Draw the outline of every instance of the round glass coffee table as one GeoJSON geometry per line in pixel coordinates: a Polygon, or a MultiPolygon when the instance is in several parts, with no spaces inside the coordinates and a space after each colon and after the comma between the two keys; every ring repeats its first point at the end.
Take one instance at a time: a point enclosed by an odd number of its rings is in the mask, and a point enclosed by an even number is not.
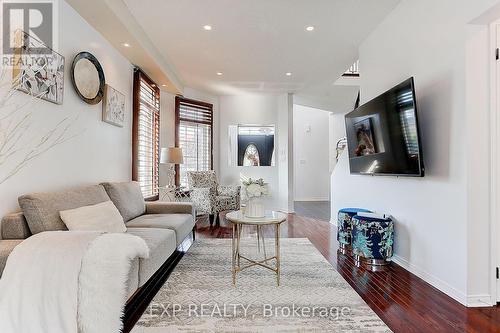
{"type": "Polygon", "coordinates": [[[226,214],[226,219],[231,222],[232,226],[232,275],[233,285],[236,285],[236,274],[245,269],[255,266],[260,266],[268,269],[276,273],[278,286],[280,285],[280,229],[281,223],[285,222],[287,218],[286,214],[279,212],[266,212],[266,216],[255,218],[246,217],[242,211],[234,211],[226,214]],[[256,226],[257,230],[257,239],[259,251],[260,251],[260,238],[262,238],[264,256],[264,260],[252,259],[242,255],[240,251],[241,230],[244,225],[249,225],[256,226]],[[262,227],[267,225],[271,225],[275,227],[275,254],[271,257],[267,257],[265,246],[265,243],[262,231],[262,227]],[[241,261],[242,259],[246,261],[247,265],[241,265],[241,261]],[[275,259],[275,265],[271,266],[269,262],[275,259]]]}

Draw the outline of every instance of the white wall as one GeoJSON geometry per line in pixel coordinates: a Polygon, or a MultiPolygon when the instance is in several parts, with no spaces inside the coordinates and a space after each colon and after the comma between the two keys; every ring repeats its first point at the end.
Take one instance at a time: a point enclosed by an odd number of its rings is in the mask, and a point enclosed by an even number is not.
{"type": "MultiPolygon", "coordinates": [[[[28,192],[57,190],[85,184],[90,184],[106,181],[125,181],[131,179],[131,120],[133,73],[131,64],[85,21],[64,1],[59,1],[59,51],[65,58],[64,104],[58,105],[46,101],[38,100],[26,107],[33,111],[29,135],[38,141],[44,133],[55,127],[58,122],[65,118],[75,119],[67,135],[72,139],[50,150],[28,163],[26,167],[0,186],[0,216],[18,209],[17,197],[28,192]],[[101,121],[101,103],[94,105],[85,104],[76,94],[70,81],[70,69],[73,58],[79,51],[88,51],[95,55],[100,62],[105,72],[106,82],[127,96],[125,123],[123,128],[116,127],[101,121]]],[[[26,95],[20,92],[16,102],[23,103],[30,98],[26,95]]],[[[2,173],[8,172],[4,169],[0,169],[2,173]]]]}
{"type": "Polygon", "coordinates": [[[294,155],[293,159],[294,169],[294,201],[325,201],[329,200],[330,184],[329,159],[330,155],[329,138],[329,122],[330,114],[328,111],[297,105],[293,105],[293,139],[294,155]]]}
{"type": "Polygon", "coordinates": [[[291,98],[287,95],[254,95],[220,96],[219,116],[220,146],[219,144],[220,168],[219,180],[223,185],[240,185],[240,173],[252,178],[263,178],[269,185],[271,193],[267,201],[269,209],[289,210],[288,194],[289,192],[287,179],[280,179],[280,172],[282,177],[289,175],[288,160],[288,143],[289,105],[291,98]],[[275,145],[276,157],[276,167],[235,167],[229,166],[228,159],[229,146],[228,139],[228,126],[240,124],[276,125],[275,145]]]}
{"type": "MultiPolygon", "coordinates": [[[[470,223],[476,223],[478,219],[468,220],[474,213],[488,212],[487,201],[474,207],[481,209],[472,213],[468,191],[471,187],[483,194],[482,185],[484,174],[472,173],[468,161],[470,145],[468,144],[489,128],[484,116],[476,117],[473,112],[484,114],[488,109],[478,109],[482,104],[466,107],[466,48],[470,35],[466,25],[496,2],[491,0],[471,1],[418,1],[404,0],[360,46],[361,80],[361,99],[365,102],[411,76],[415,77],[426,177],[421,179],[407,178],[358,176],[350,175],[346,152],[334,171],[332,177],[332,193],[334,212],[345,206],[358,206],[392,214],[396,221],[395,258],[397,262],[454,298],[465,304],[476,305],[488,296],[487,267],[477,267],[478,272],[472,272],[468,249],[487,241],[486,230],[472,239],[468,233],[470,223]],[[477,120],[473,125],[466,122],[472,116],[477,120]]],[[[479,153],[474,153],[474,168],[488,160],[482,147],[479,153]]],[[[482,134],[473,149],[485,142],[482,134]]],[[[489,255],[483,251],[478,257],[489,255]]]]}

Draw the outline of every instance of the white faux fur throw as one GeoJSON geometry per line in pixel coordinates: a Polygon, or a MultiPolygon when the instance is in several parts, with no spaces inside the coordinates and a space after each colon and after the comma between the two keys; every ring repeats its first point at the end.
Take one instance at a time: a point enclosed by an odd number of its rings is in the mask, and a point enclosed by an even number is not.
{"type": "Polygon", "coordinates": [[[148,257],[148,248],[141,238],[126,234],[103,234],[99,232],[79,231],[56,231],[36,234],[19,244],[9,256],[0,283],[0,332],[4,333],[86,333],[119,332],[121,328],[121,319],[126,297],[126,282],[131,262],[135,257],[148,257]]]}
{"type": "Polygon", "coordinates": [[[79,333],[101,333],[105,332],[116,333],[121,332],[123,311],[127,296],[127,281],[132,261],[138,257],[145,258],[149,257],[149,250],[145,242],[142,238],[128,234],[118,233],[105,234],[93,241],[83,259],[79,282],[79,289],[78,296],[79,302],[78,313],[79,333]]]}

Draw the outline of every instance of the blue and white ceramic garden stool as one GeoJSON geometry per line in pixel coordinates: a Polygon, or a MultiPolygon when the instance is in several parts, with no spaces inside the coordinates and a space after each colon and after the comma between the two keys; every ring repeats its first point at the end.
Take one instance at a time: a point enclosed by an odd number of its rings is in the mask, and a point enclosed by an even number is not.
{"type": "Polygon", "coordinates": [[[338,224],[337,239],[339,243],[339,252],[343,254],[351,254],[351,245],[352,217],[356,215],[361,212],[371,213],[371,211],[365,209],[357,208],[345,208],[338,211],[338,224]]]}
{"type": "Polygon", "coordinates": [[[389,264],[393,254],[394,232],[394,223],[390,218],[384,219],[368,217],[362,217],[357,215],[352,218],[352,254],[357,264],[363,262],[372,266],[381,266],[389,264]]]}

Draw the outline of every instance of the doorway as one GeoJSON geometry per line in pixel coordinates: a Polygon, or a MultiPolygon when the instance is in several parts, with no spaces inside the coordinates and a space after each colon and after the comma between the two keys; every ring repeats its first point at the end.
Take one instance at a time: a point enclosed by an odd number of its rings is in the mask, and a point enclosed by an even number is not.
{"type": "Polygon", "coordinates": [[[293,158],[294,180],[294,194],[295,212],[299,215],[325,221],[330,221],[330,158],[329,135],[329,116],[330,112],[319,109],[294,104],[293,109],[293,143],[294,151],[293,158]]]}

